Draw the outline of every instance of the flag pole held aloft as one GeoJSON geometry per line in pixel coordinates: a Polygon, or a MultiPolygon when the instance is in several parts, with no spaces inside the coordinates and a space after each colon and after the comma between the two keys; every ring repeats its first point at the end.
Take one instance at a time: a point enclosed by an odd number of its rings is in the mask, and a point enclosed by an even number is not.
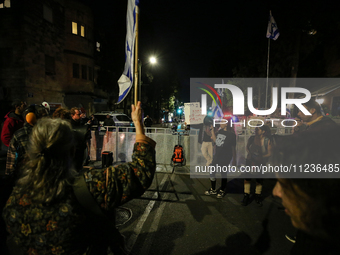
{"type": "Polygon", "coordinates": [[[134,71],[134,102],[135,106],[137,106],[138,98],[138,80],[139,82],[138,75],[138,70],[139,72],[138,64],[138,60],[139,36],[139,8],[140,7],[136,6],[136,19],[135,38],[135,46],[134,71]]]}
{"type": "Polygon", "coordinates": [[[272,15],[271,10],[270,13],[268,23],[267,32],[266,36],[268,39],[268,44],[267,63],[267,71],[266,88],[265,107],[266,110],[267,108],[267,103],[268,87],[269,69],[269,65],[270,47],[270,39],[276,40],[279,37],[280,33],[276,23],[272,15]]]}
{"type": "Polygon", "coordinates": [[[116,104],[118,104],[122,102],[128,94],[131,89],[134,82],[134,78],[135,74],[134,72],[135,66],[135,48],[136,30],[137,16],[138,10],[139,0],[128,0],[127,13],[127,31],[125,45],[125,65],[123,73],[118,81],[119,89],[119,96],[118,100],[116,104]]]}

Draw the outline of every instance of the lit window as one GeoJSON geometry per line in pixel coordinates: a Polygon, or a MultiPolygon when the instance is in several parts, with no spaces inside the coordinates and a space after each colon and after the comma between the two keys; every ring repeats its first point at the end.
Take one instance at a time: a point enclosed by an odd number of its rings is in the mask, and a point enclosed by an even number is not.
{"type": "Polygon", "coordinates": [[[43,7],[43,15],[44,19],[52,23],[53,23],[53,13],[51,8],[45,5],[43,7]]]}
{"type": "Polygon", "coordinates": [[[85,27],[83,26],[81,26],[81,36],[84,37],[85,37],[85,27]]]}
{"type": "Polygon", "coordinates": [[[78,27],[76,22],[72,22],[72,34],[78,34],[78,27]]]}
{"type": "Polygon", "coordinates": [[[0,4],[0,8],[10,8],[11,6],[11,1],[9,0],[4,0],[4,2],[0,4]]]}

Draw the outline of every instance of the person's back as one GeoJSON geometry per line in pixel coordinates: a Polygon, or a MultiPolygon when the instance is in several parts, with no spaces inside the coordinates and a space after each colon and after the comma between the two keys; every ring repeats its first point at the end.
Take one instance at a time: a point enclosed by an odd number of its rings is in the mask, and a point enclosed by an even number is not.
{"type": "Polygon", "coordinates": [[[110,115],[107,115],[104,121],[104,126],[114,126],[115,123],[114,122],[110,115]]]}
{"type": "Polygon", "coordinates": [[[152,120],[147,114],[147,116],[144,121],[144,125],[147,127],[151,127],[152,125],[152,120]]]}
{"type": "Polygon", "coordinates": [[[23,127],[24,123],[23,116],[22,118],[21,114],[26,106],[26,103],[21,100],[16,99],[12,104],[14,110],[12,110],[6,114],[5,119],[1,132],[1,139],[4,144],[8,147],[12,138],[14,133],[18,130],[23,127]]]}
{"type": "Polygon", "coordinates": [[[22,165],[26,155],[27,148],[29,137],[31,133],[33,127],[38,119],[47,116],[47,112],[45,107],[41,105],[31,105],[25,109],[22,116],[25,116],[25,123],[22,128],[21,128],[14,133],[13,137],[10,142],[7,153],[6,170],[6,175],[13,175],[14,178],[16,178],[20,175],[19,170],[22,165]]]}
{"type": "MultiPolygon", "coordinates": [[[[78,201],[74,194],[72,185],[77,177],[77,172],[70,166],[72,152],[74,148],[74,136],[71,126],[67,121],[59,119],[43,119],[33,129],[30,141],[29,157],[30,161],[25,165],[24,174],[18,181],[11,196],[7,202],[3,215],[10,237],[9,248],[17,248],[26,253],[33,254],[84,254],[87,248],[94,244],[94,239],[101,237],[100,229],[78,201]]],[[[85,178],[86,186],[97,204],[110,218],[114,218],[114,208],[142,194],[151,184],[155,170],[155,143],[145,136],[140,123],[136,119],[136,110],[141,117],[140,103],[135,111],[133,108],[133,118],[136,129],[136,142],[134,149],[133,161],[114,167],[112,166],[106,169],[88,169],[78,178],[85,178]]]]}

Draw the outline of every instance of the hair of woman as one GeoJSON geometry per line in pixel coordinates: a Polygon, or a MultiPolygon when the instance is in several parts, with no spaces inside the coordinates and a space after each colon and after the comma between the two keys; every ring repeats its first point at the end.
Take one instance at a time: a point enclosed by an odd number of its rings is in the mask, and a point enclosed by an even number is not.
{"type": "Polygon", "coordinates": [[[72,167],[72,159],[75,149],[73,132],[70,124],[67,120],[44,118],[39,120],[33,128],[29,141],[28,150],[28,160],[22,170],[22,177],[17,181],[18,192],[28,195],[31,200],[40,203],[48,203],[59,197],[63,196],[65,190],[67,186],[71,185],[76,173],[72,167]]]}
{"type": "Polygon", "coordinates": [[[264,136],[268,138],[272,137],[271,136],[271,131],[269,126],[267,125],[263,125],[258,128],[260,129],[262,129],[260,130],[265,131],[264,136]]]}

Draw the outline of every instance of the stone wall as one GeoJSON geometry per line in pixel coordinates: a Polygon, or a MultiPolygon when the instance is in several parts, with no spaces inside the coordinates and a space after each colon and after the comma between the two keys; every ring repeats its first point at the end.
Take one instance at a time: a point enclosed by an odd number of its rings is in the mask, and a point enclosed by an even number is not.
{"type": "MultiPolygon", "coordinates": [[[[5,96],[9,101],[20,96],[29,103],[40,103],[44,101],[65,104],[64,99],[66,94],[80,95],[79,101],[75,98],[74,102],[81,101],[81,97],[86,94],[91,100],[95,94],[93,81],[95,77],[94,62],[93,15],[91,9],[77,1],[71,0],[34,0],[28,1],[18,0],[13,2],[11,8],[0,9],[0,52],[3,56],[6,52],[6,61],[0,58],[0,85],[5,96]],[[72,34],[72,20],[85,27],[85,37],[72,34]],[[73,78],[73,62],[80,65],[80,78],[73,78]],[[86,66],[87,72],[86,78],[82,77],[81,66],[86,66]],[[92,70],[92,80],[89,76],[89,69],[92,70]]],[[[86,109],[90,106],[88,101],[83,104],[86,109]]]]}

